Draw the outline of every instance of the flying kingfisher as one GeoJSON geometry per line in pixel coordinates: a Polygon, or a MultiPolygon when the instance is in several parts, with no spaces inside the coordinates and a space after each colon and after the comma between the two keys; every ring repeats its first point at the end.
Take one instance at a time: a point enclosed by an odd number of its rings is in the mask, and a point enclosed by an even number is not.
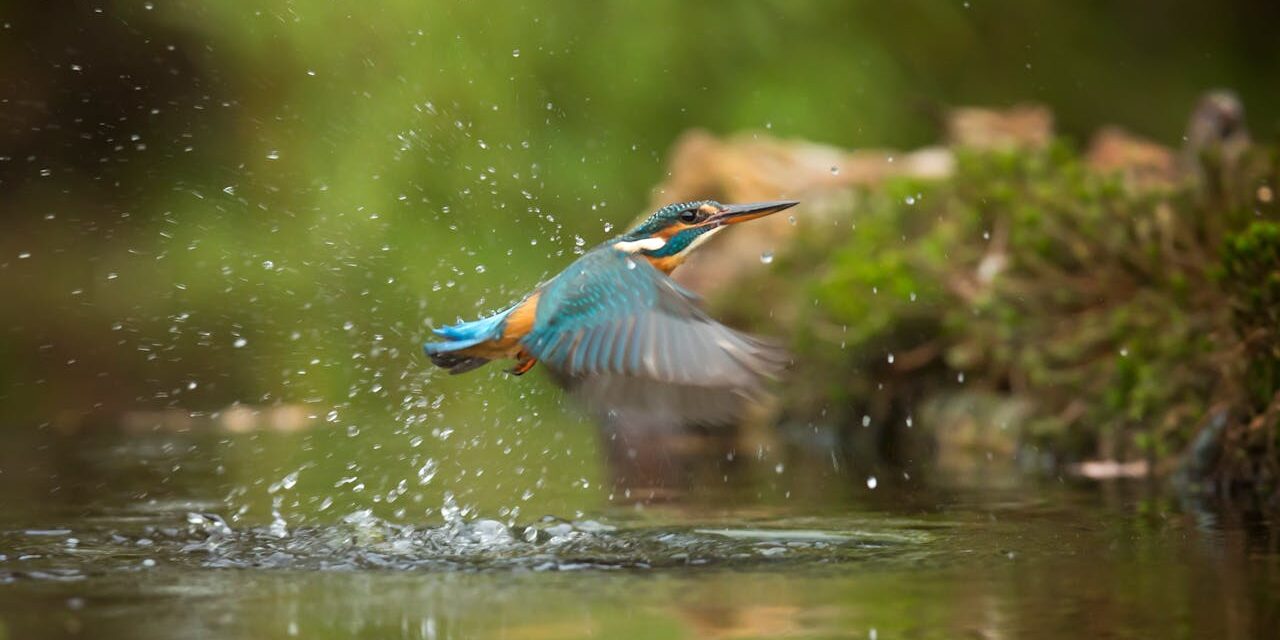
{"type": "Polygon", "coordinates": [[[433,330],[446,341],[425,343],[424,350],[434,364],[454,374],[467,372],[499,358],[517,361],[511,373],[522,375],[541,360],[561,383],[585,398],[592,407],[610,415],[629,410],[661,413],[682,421],[713,422],[734,416],[743,396],[751,396],[782,369],[789,356],[779,347],[716,322],[699,307],[697,296],[667,277],[699,246],[726,226],[755,219],[795,206],[797,201],[778,201],[729,206],[710,200],[664,206],[631,230],[588,251],[557,276],[540,285],[514,305],[490,317],[433,330]]]}

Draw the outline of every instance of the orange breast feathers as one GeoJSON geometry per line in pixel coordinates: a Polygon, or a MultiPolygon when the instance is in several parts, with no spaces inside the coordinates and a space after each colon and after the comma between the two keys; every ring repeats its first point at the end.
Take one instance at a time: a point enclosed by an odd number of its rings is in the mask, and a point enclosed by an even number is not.
{"type": "Polygon", "coordinates": [[[515,308],[507,318],[504,328],[503,335],[499,342],[509,342],[514,345],[533,329],[540,292],[536,291],[531,294],[515,308]]]}
{"type": "Polygon", "coordinates": [[[685,257],[682,253],[670,256],[662,257],[654,257],[646,256],[652,266],[665,274],[669,275],[679,266],[684,262],[685,257]]]}
{"type": "Polygon", "coordinates": [[[517,359],[522,350],[520,340],[531,331],[535,318],[539,292],[534,292],[523,301],[508,315],[502,334],[499,338],[481,343],[460,351],[462,354],[496,360],[508,358],[517,359]]]}

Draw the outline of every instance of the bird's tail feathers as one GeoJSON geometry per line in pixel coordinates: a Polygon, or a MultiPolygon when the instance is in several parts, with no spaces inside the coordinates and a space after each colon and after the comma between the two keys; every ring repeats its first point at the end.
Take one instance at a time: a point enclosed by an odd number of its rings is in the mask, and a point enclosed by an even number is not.
{"type": "Polygon", "coordinates": [[[433,329],[434,333],[450,341],[472,341],[472,344],[501,336],[503,323],[511,310],[507,310],[489,317],[473,321],[465,322],[433,329]]]}
{"type": "Polygon", "coordinates": [[[501,336],[503,324],[510,310],[492,316],[474,321],[460,323],[433,329],[435,334],[445,338],[445,342],[430,342],[423,345],[424,351],[435,365],[449,370],[450,374],[458,374],[470,371],[486,364],[489,359],[467,355],[459,352],[501,336]]]}

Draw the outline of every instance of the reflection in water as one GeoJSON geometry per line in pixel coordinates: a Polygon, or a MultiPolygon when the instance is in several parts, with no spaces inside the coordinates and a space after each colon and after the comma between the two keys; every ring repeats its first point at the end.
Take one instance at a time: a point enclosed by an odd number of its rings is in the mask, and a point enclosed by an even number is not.
{"type": "Polygon", "coordinates": [[[631,502],[648,503],[674,501],[686,496],[693,488],[710,484],[739,484],[743,482],[741,464],[736,464],[745,444],[738,429],[731,427],[675,430],[653,427],[646,423],[613,420],[604,422],[601,439],[611,484],[611,497],[615,502],[626,503],[631,502]]]}

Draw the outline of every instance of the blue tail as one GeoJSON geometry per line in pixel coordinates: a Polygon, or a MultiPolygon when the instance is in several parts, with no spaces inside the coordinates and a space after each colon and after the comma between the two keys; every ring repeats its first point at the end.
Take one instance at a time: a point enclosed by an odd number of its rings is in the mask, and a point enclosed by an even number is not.
{"type": "Polygon", "coordinates": [[[453,374],[462,373],[476,368],[488,362],[486,358],[463,356],[453,352],[469,348],[484,342],[501,338],[507,317],[514,308],[512,307],[492,316],[478,320],[445,326],[432,331],[447,340],[443,342],[430,342],[423,344],[424,351],[436,365],[447,369],[453,374]]]}

